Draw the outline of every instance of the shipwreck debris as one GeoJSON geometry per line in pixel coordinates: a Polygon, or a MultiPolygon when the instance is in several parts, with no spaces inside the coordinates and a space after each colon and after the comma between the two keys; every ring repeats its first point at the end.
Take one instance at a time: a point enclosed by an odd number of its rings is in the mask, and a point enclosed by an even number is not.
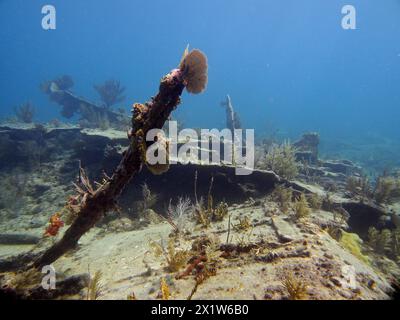
{"type": "MultiPolygon", "coordinates": [[[[70,118],[77,114],[80,116],[80,122],[86,126],[91,127],[104,128],[105,130],[108,126],[114,128],[125,129],[125,128],[129,122],[129,117],[119,112],[114,111],[108,107],[98,105],[74,94],[69,89],[71,85],[64,85],[60,86],[60,77],[59,79],[51,80],[44,83],[41,86],[42,91],[48,95],[51,101],[53,101],[62,106],[61,115],[66,118],[70,118]]],[[[108,104],[112,100],[106,100],[108,104]]]]}
{"type": "MultiPolygon", "coordinates": [[[[188,71],[185,67],[183,70],[179,69],[175,69],[162,78],[159,88],[159,93],[148,102],[144,104],[134,104],[132,112],[132,127],[130,131],[130,144],[119,164],[112,176],[95,190],[91,190],[88,188],[80,189],[85,192],[80,197],[79,211],[75,220],[60,240],[47,250],[44,253],[40,258],[33,262],[33,266],[37,268],[50,264],[56,260],[66,252],[75,247],[81,236],[89,230],[103,217],[104,213],[111,209],[116,207],[116,203],[117,199],[131,179],[140,172],[145,161],[143,154],[143,148],[148,148],[151,144],[145,140],[146,135],[149,130],[156,128],[161,129],[173,110],[181,103],[180,97],[186,85],[191,85],[192,78],[188,79],[184,77],[188,71]]],[[[205,55],[197,50],[196,56],[200,53],[204,56],[201,60],[202,67],[198,70],[202,75],[202,82],[208,79],[203,75],[207,73],[207,64],[204,65],[205,55]]],[[[180,65],[185,66],[185,56],[180,65]]],[[[190,52],[186,57],[191,57],[190,52]]],[[[83,187],[88,186],[85,183],[83,187]]]]}
{"type": "Polygon", "coordinates": [[[237,112],[235,112],[229,95],[227,95],[225,101],[221,102],[221,106],[226,108],[226,124],[227,128],[231,130],[233,133],[234,129],[241,129],[241,123],[238,115],[237,112]]]}

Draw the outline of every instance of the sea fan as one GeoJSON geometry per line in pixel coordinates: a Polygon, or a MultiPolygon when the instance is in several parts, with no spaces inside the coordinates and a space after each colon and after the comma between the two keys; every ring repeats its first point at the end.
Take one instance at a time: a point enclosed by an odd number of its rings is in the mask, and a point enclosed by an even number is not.
{"type": "Polygon", "coordinates": [[[208,65],[207,64],[207,58],[204,53],[197,49],[195,49],[186,54],[185,53],[178,69],[182,70],[185,83],[187,91],[194,94],[201,93],[205,88],[207,84],[208,77],[207,76],[208,65]]]}

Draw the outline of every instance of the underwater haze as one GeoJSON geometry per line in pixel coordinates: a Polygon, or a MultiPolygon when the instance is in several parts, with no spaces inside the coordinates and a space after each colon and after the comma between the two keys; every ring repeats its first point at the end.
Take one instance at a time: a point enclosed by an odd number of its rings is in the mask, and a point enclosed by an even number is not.
{"type": "Polygon", "coordinates": [[[38,88],[40,83],[60,74],[68,74],[74,78],[74,92],[96,101],[96,93],[91,86],[109,78],[117,78],[127,88],[124,106],[128,111],[132,102],[143,101],[156,90],[153,80],[160,77],[166,69],[171,68],[188,43],[192,47],[200,47],[208,54],[210,79],[207,91],[195,100],[189,95],[184,96],[185,106],[178,113],[186,126],[207,128],[224,127],[224,110],[218,106],[226,94],[230,94],[245,128],[256,128],[256,134],[267,131],[266,127],[274,127],[293,139],[308,130],[319,131],[323,138],[338,137],[349,139],[355,136],[377,135],[396,139],[400,138],[399,118],[400,114],[400,44],[398,37],[400,30],[400,1],[390,0],[383,2],[354,0],[350,3],[357,8],[357,30],[344,30],[341,26],[341,9],[349,1],[285,0],[281,1],[255,0],[211,1],[155,0],[146,2],[125,0],[50,1],[57,11],[57,30],[44,31],[41,27],[43,1],[1,0],[0,5],[0,95],[1,117],[12,115],[13,107],[29,99],[37,108],[37,118],[44,121],[57,117],[59,110],[38,88]]]}
{"type": "MultiPolygon", "coordinates": [[[[192,310],[167,306],[160,300],[212,300],[211,313],[226,307],[244,316],[255,304],[246,305],[248,300],[394,300],[400,294],[400,0],[344,0],[144,0],[0,0],[0,299],[149,300],[152,315],[178,314],[182,318],[192,310]],[[245,305],[227,300],[246,300],[245,305]],[[236,144],[238,136],[247,139],[236,144]]],[[[149,309],[137,304],[135,314],[150,316],[149,309]]]]}

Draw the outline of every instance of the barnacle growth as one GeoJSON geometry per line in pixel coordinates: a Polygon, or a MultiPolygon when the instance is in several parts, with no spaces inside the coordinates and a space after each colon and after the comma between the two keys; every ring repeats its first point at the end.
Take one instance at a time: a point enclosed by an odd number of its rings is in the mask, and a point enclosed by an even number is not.
{"type": "Polygon", "coordinates": [[[204,53],[197,49],[195,49],[189,52],[187,48],[179,66],[179,68],[182,72],[185,86],[188,92],[196,94],[201,93],[206,87],[208,78],[207,77],[207,70],[208,68],[207,59],[204,53]]]}

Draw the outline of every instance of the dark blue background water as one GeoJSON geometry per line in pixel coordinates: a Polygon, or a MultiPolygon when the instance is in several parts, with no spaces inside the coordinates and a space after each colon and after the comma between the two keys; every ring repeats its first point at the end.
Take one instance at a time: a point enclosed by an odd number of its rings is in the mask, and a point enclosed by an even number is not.
{"type": "Polygon", "coordinates": [[[38,1],[34,0],[1,0],[0,5],[0,100],[1,116],[11,115],[14,106],[30,99],[37,107],[39,120],[49,120],[59,116],[59,107],[51,102],[38,88],[41,82],[63,74],[70,74],[75,81],[74,92],[94,100],[98,98],[92,86],[109,78],[119,79],[127,88],[126,109],[135,101],[145,101],[156,93],[160,77],[177,65],[187,43],[204,51],[209,58],[209,82],[207,91],[199,96],[184,95],[178,116],[190,127],[224,127],[225,116],[219,102],[229,93],[245,127],[256,128],[257,132],[279,128],[288,136],[294,137],[306,130],[318,130],[323,137],[347,137],[370,134],[399,138],[400,94],[400,2],[395,0],[376,1],[358,0],[345,1],[297,0],[204,0],[200,1],[170,0],[137,1],[133,0],[63,0],[38,1]],[[41,27],[41,7],[46,4],[53,4],[57,10],[57,30],[45,32],[41,27]],[[353,4],[357,10],[357,30],[344,31],[341,27],[341,7],[346,4],[353,4]]]}

